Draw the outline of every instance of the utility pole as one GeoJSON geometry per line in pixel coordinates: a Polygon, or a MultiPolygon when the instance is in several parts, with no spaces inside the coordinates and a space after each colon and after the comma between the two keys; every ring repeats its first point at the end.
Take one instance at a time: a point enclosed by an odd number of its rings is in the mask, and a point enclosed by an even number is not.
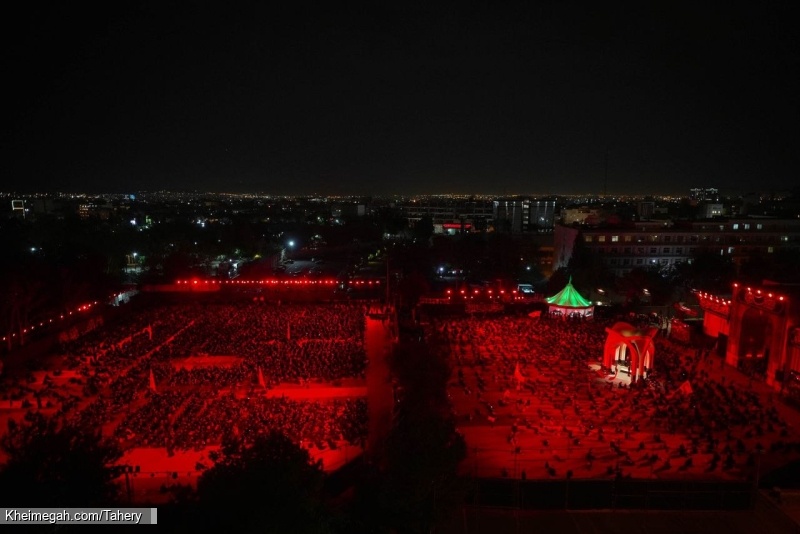
{"type": "Polygon", "coordinates": [[[386,258],[386,294],[385,298],[386,306],[388,307],[390,303],[389,301],[390,297],[390,290],[389,286],[390,284],[390,259],[388,250],[387,249],[386,258]]]}

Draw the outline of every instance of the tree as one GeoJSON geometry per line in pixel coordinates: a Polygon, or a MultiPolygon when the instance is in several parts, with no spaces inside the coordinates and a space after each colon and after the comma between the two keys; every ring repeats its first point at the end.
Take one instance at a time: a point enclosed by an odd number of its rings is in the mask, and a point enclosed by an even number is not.
{"type": "Polygon", "coordinates": [[[40,312],[47,300],[46,279],[42,274],[42,270],[35,265],[28,264],[5,274],[0,282],[4,297],[2,301],[2,314],[9,351],[12,345],[12,334],[16,335],[17,343],[24,346],[28,333],[27,327],[31,324],[31,318],[40,312]]]}
{"type": "Polygon", "coordinates": [[[563,267],[555,271],[548,280],[547,287],[548,295],[553,295],[564,288],[569,281],[569,276],[567,268],[563,267]]]}
{"type": "Polygon", "coordinates": [[[457,432],[447,397],[446,386],[450,371],[443,352],[431,350],[424,342],[403,340],[396,349],[389,362],[394,376],[403,389],[402,397],[396,408],[393,428],[387,439],[380,462],[384,469],[368,481],[361,494],[362,515],[372,523],[364,527],[365,531],[427,532],[436,521],[456,510],[463,501],[462,487],[456,474],[458,465],[466,456],[466,445],[462,435],[457,432]]]}
{"type": "Polygon", "coordinates": [[[416,240],[422,242],[427,242],[433,234],[434,230],[433,222],[431,216],[424,216],[413,226],[412,233],[416,240]]]}
{"type": "Polygon", "coordinates": [[[657,305],[663,305],[667,303],[671,297],[672,287],[669,281],[661,272],[658,268],[644,268],[638,267],[633,269],[628,273],[617,280],[617,287],[619,292],[625,296],[626,304],[637,304],[645,294],[649,294],[649,299],[652,304],[657,305]]]}
{"type": "Polygon", "coordinates": [[[416,306],[420,298],[429,291],[429,285],[426,277],[420,271],[415,270],[401,280],[398,287],[398,293],[400,297],[400,307],[410,309],[416,306]]]}
{"type": "Polygon", "coordinates": [[[292,532],[329,532],[328,518],[322,506],[320,497],[324,476],[320,465],[311,462],[310,454],[281,433],[272,432],[256,438],[253,443],[247,444],[236,437],[228,436],[225,441],[219,458],[213,467],[203,473],[198,482],[197,492],[205,529],[218,526],[222,531],[292,532]]]}
{"type": "Polygon", "coordinates": [[[689,288],[700,289],[713,292],[728,292],[735,276],[735,267],[729,255],[721,255],[708,251],[701,251],[695,255],[691,261],[683,262],[675,265],[675,279],[689,288]]]}
{"type": "Polygon", "coordinates": [[[56,420],[36,413],[29,413],[21,424],[9,420],[7,432],[0,443],[8,456],[8,461],[0,472],[0,492],[5,503],[34,503],[38,506],[107,506],[115,502],[118,496],[118,487],[114,482],[116,474],[112,467],[121,455],[117,447],[101,439],[99,434],[70,426],[58,427],[56,420]]]}
{"type": "Polygon", "coordinates": [[[609,270],[605,264],[600,254],[586,246],[582,235],[580,232],[575,240],[572,254],[569,261],[567,270],[569,275],[573,276],[573,283],[576,288],[585,294],[600,287],[608,286],[614,282],[614,276],[609,270]]]}

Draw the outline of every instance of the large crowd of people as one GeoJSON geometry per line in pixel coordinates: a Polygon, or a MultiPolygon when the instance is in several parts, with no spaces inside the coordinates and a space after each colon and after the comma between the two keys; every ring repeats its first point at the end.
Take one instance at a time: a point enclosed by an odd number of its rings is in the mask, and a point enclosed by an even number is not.
{"type": "Polygon", "coordinates": [[[364,399],[335,399],[325,402],[296,401],[282,397],[219,395],[209,399],[201,389],[168,391],[153,394],[145,405],[125,418],[116,430],[115,436],[129,445],[165,447],[171,451],[217,445],[228,432],[248,439],[277,429],[298,442],[307,442],[320,448],[335,447],[337,443],[359,444],[366,434],[366,403],[364,399]]]}
{"type": "Polygon", "coordinates": [[[30,409],[50,408],[49,413],[83,429],[102,429],[105,434],[114,436],[127,446],[164,446],[173,450],[190,449],[220,442],[224,432],[233,429],[245,436],[279,428],[292,438],[322,447],[334,446],[338,442],[359,443],[366,433],[366,405],[364,399],[339,399],[317,402],[266,397],[266,389],[313,383],[334,387],[342,379],[363,379],[366,367],[364,344],[364,307],[359,305],[326,304],[266,304],[260,301],[235,304],[171,305],[133,313],[128,317],[62,345],[53,366],[38,383],[33,373],[23,379],[3,380],[3,396],[30,409]],[[68,381],[57,378],[69,375],[68,381]]]}
{"type": "Polygon", "coordinates": [[[800,454],[797,430],[780,414],[771,395],[760,393],[724,376],[722,359],[706,350],[676,343],[664,336],[657,337],[654,363],[645,380],[627,384],[599,366],[606,337],[606,322],[573,320],[544,316],[540,318],[517,317],[449,319],[436,322],[428,335],[430,343],[445,350],[454,367],[449,389],[459,425],[468,436],[468,446],[477,458],[467,463],[485,476],[691,476],[752,477],[756,463],[769,460],[768,455],[800,454]],[[470,442],[469,435],[486,450],[470,442]]]}
{"type": "MultiPolygon", "coordinates": [[[[448,388],[460,428],[467,434],[469,450],[481,457],[465,463],[478,469],[481,476],[679,476],[712,474],[731,478],[751,476],[755,465],[776,456],[800,454],[798,434],[773,396],[734,379],[735,369],[726,370],[719,355],[657,336],[654,362],[645,379],[629,385],[600,366],[608,323],[543,315],[538,317],[492,316],[434,320],[425,333],[432,350],[442,350],[452,363],[453,374],[448,388]]],[[[359,443],[366,434],[366,402],[362,399],[298,400],[265,393],[280,387],[335,386],[345,379],[362,380],[367,366],[364,344],[365,308],[361,305],[244,303],[237,304],[171,305],[135,313],[124,320],[65,343],[43,380],[31,375],[3,380],[1,394],[12,405],[45,411],[83,429],[100,429],[127,447],[154,446],[176,451],[200,448],[218,443],[228,431],[247,437],[278,428],[296,440],[321,448],[359,443]]]]}

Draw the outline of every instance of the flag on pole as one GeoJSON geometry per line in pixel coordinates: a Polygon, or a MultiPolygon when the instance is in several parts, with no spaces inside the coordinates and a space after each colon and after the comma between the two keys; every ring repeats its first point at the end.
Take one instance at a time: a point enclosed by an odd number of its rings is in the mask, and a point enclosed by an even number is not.
{"type": "Polygon", "coordinates": [[[157,393],[157,389],[154,374],[152,368],[150,369],[149,380],[149,388],[151,392],[156,393],[157,393]]]}
{"type": "Polygon", "coordinates": [[[519,383],[525,382],[525,377],[521,374],[519,363],[517,363],[515,367],[514,373],[514,377],[519,383]]]}
{"type": "Polygon", "coordinates": [[[693,392],[690,382],[687,380],[678,388],[677,392],[686,395],[691,395],[693,392]]]}
{"type": "Polygon", "coordinates": [[[287,328],[286,339],[289,340],[291,339],[291,323],[287,323],[287,328]]]}
{"type": "Polygon", "coordinates": [[[258,382],[260,386],[266,389],[266,384],[262,370],[259,366],[258,371],[258,382]]]}

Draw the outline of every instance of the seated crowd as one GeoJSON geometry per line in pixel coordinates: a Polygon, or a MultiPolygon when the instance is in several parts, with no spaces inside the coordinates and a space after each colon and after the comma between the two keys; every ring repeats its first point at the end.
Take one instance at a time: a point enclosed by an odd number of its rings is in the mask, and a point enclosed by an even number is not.
{"type": "Polygon", "coordinates": [[[342,439],[355,444],[366,432],[366,405],[362,399],[315,403],[263,397],[263,388],[254,391],[263,375],[265,385],[276,386],[283,382],[306,383],[310,381],[332,382],[345,378],[363,378],[367,362],[363,344],[365,307],[350,305],[267,305],[249,302],[240,304],[174,305],[137,312],[114,325],[109,325],[64,344],[54,360],[56,368],[37,381],[33,373],[24,379],[7,379],[2,382],[2,392],[11,402],[23,400],[23,407],[31,409],[52,408],[51,414],[83,429],[112,429],[113,434],[130,444],[147,444],[186,449],[208,443],[218,443],[224,430],[230,429],[232,420],[244,435],[277,428],[283,429],[292,437],[326,445],[342,439]],[[212,364],[182,368],[180,362],[199,356],[212,364]],[[235,365],[215,365],[213,356],[227,356],[235,365]],[[252,398],[242,399],[232,394],[235,390],[253,391],[252,398]],[[69,374],[69,381],[56,379],[63,374],[69,374]]]}
{"type": "Polygon", "coordinates": [[[725,472],[726,477],[751,476],[756,457],[763,452],[797,454],[800,450],[797,432],[778,411],[770,395],[760,394],[736,382],[719,377],[722,368],[720,358],[660,336],[656,339],[655,369],[648,370],[646,379],[625,387],[598,366],[606,340],[605,325],[602,321],[572,321],[544,316],[540,317],[439,320],[428,334],[428,342],[451,357],[454,372],[449,388],[460,426],[489,426],[488,432],[501,432],[509,448],[519,456],[515,462],[531,462],[548,476],[557,476],[555,465],[568,463],[567,458],[583,458],[590,470],[595,462],[606,467],[605,475],[681,474],[702,464],[702,473],[725,472]]]}

